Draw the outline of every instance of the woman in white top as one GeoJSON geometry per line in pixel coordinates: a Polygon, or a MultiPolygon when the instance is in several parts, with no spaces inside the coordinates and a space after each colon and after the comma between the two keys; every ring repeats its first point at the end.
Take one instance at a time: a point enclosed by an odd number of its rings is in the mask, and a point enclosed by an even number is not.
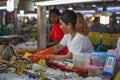
{"type": "Polygon", "coordinates": [[[34,54],[31,56],[30,57],[33,62],[37,62],[41,59],[43,59],[43,55],[44,56],[45,56],[44,58],[46,58],[46,60],[53,59],[62,60],[71,59],[73,58],[73,54],[85,53],[89,53],[93,51],[93,47],[90,41],[87,36],[89,32],[88,28],[84,19],[82,15],[83,14],[77,13],[77,15],[74,11],[70,10],[66,10],[61,14],[60,19],[60,27],[64,33],[65,34],[63,38],[60,43],[54,46],[38,52],[35,54],[34,54]],[[68,53],[65,55],[55,55],[52,53],[55,53],[59,51],[65,47],[66,45],[68,48],[68,53]],[[49,55],[49,56],[46,55],[50,54],[49,55]],[[42,56],[40,56],[41,54],[42,56]]]}

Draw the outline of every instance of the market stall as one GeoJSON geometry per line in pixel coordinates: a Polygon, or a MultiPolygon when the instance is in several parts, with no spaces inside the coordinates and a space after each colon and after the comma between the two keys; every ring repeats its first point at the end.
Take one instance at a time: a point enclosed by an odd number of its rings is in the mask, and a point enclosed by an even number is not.
{"type": "Polygon", "coordinates": [[[61,5],[68,4],[76,3],[91,2],[99,2],[102,0],[83,0],[85,1],[77,0],[69,0],[71,1],[66,0],[60,1],[62,0],[52,0],[48,1],[44,1],[36,2],[37,10],[37,42],[38,40],[37,49],[40,50],[46,48],[45,44],[46,46],[46,14],[45,16],[46,12],[46,7],[49,6],[61,5]]]}
{"type": "MultiPolygon", "coordinates": [[[[31,54],[27,54],[23,56],[22,56],[16,53],[13,46],[11,45],[13,44],[12,41],[16,41],[14,40],[20,37],[16,35],[12,36],[4,36],[0,37],[1,43],[0,49],[1,49],[0,70],[0,80],[33,80],[66,80],[92,80],[109,80],[110,78],[111,77],[106,77],[102,75],[102,67],[98,67],[90,65],[89,64],[89,68],[83,68],[75,67],[76,62],[73,58],[73,60],[60,61],[56,60],[43,60],[41,59],[38,63],[34,63],[30,61],[27,57],[31,54]]],[[[81,58],[83,57],[85,61],[79,60],[81,62],[85,62],[87,58],[87,57],[83,56],[81,58]]],[[[81,66],[85,66],[84,64],[81,66]]],[[[77,62],[79,63],[78,60],[77,62]]],[[[79,55],[78,57],[80,57],[79,55]]]]}
{"type": "MultiPolygon", "coordinates": [[[[0,65],[1,63],[0,70],[0,80],[110,80],[112,76],[104,76],[103,73],[104,66],[97,66],[103,64],[105,64],[104,58],[108,55],[97,55],[93,53],[92,57],[94,57],[96,61],[92,63],[96,65],[95,66],[90,62],[89,61],[86,63],[90,64],[85,68],[84,67],[82,68],[78,66],[75,66],[76,61],[74,59],[72,60],[61,61],[55,60],[41,60],[37,63],[33,63],[32,61],[27,58],[29,54],[30,55],[32,54],[27,53],[23,56],[16,54],[16,50],[15,52],[13,46],[12,48],[13,52],[9,52],[9,50],[6,50],[10,53],[8,54],[4,54],[4,56],[3,56],[4,50],[1,55],[0,65]],[[7,59],[3,57],[10,56],[10,57],[9,60],[5,60],[7,59]],[[103,59],[101,62],[97,61],[101,59],[103,59]],[[12,54],[12,56],[10,55],[12,54]]],[[[54,0],[50,1],[45,1],[36,3],[37,7],[37,19],[38,17],[37,24],[37,44],[37,49],[40,50],[46,48],[46,27],[42,27],[45,26],[46,26],[45,13],[46,15],[46,6],[54,5],[67,4],[82,2],[83,2],[82,0],[71,0],[68,2],[67,0],[61,1],[63,0],[54,0]]],[[[82,62],[82,61],[84,62],[86,58],[82,56],[80,61],[82,62]]],[[[95,0],[83,0],[85,1],[84,2],[88,2],[88,1],[92,2],[97,1],[95,0]]],[[[3,49],[4,44],[3,46],[2,44],[1,49],[3,49]]],[[[98,0],[98,2],[102,0],[98,0]]],[[[12,44],[8,45],[11,46],[12,44]]],[[[83,62],[82,67],[84,64],[83,62]]]]}
{"type": "Polygon", "coordinates": [[[106,76],[101,75],[103,67],[99,67],[91,66],[97,69],[94,69],[89,67],[89,71],[88,69],[78,68],[80,67],[74,67],[74,61],[70,60],[65,61],[51,60],[41,60],[37,63],[30,62],[32,61],[28,59],[27,56],[31,54],[27,53],[23,56],[20,55],[15,52],[13,45],[13,41],[14,41],[20,37],[16,35],[12,35],[14,36],[1,36],[0,38],[1,42],[0,49],[0,53],[1,57],[0,62],[0,80],[32,80],[64,80],[86,80],[90,79],[95,80],[109,80],[109,77],[104,77],[106,76]]]}

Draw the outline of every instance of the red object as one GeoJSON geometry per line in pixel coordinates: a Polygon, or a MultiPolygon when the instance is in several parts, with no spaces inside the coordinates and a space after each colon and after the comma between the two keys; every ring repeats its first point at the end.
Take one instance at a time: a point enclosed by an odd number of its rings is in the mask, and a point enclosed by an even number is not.
{"type": "Polygon", "coordinates": [[[47,63],[48,67],[60,69],[62,71],[75,72],[82,76],[87,76],[88,74],[88,69],[84,69],[75,67],[68,67],[68,66],[57,63],[51,62],[48,61],[47,63]]]}
{"type": "MultiPolygon", "coordinates": [[[[61,40],[63,38],[64,34],[62,30],[60,28],[60,23],[56,23],[53,27],[51,31],[50,36],[53,42],[57,40],[61,40]]],[[[64,48],[60,51],[58,53],[59,55],[63,55],[67,54],[68,50],[66,46],[65,48],[64,48]]]]}
{"type": "Polygon", "coordinates": [[[37,55],[31,56],[28,58],[31,59],[32,62],[37,63],[42,59],[43,60],[55,60],[55,55],[53,54],[47,54],[43,55],[39,55],[35,56],[37,55]]]}
{"type": "Polygon", "coordinates": [[[32,55],[38,54],[36,55],[47,54],[54,54],[54,48],[50,47],[51,48],[47,48],[43,50],[39,51],[32,55]]]}
{"type": "Polygon", "coordinates": [[[52,48],[47,48],[41,51],[37,52],[36,53],[29,56],[28,58],[32,60],[32,62],[36,63],[41,59],[48,60],[52,59],[53,61],[55,59],[54,50],[54,48],[50,47],[52,48]]]}
{"type": "Polygon", "coordinates": [[[53,27],[51,31],[50,36],[54,42],[55,41],[58,39],[62,40],[61,39],[63,38],[64,34],[62,30],[60,28],[60,23],[56,23],[53,27]]]}
{"type": "Polygon", "coordinates": [[[39,56],[40,55],[50,54],[54,54],[54,48],[50,47],[51,48],[47,48],[43,50],[39,51],[35,53],[30,56],[29,55],[29,59],[31,57],[39,56]]]}

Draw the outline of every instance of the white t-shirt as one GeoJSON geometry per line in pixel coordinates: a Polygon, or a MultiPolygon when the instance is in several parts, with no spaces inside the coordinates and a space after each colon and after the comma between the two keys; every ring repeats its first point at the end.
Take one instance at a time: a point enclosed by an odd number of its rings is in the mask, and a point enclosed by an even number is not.
{"type": "Polygon", "coordinates": [[[73,54],[84,53],[89,53],[93,51],[93,47],[88,37],[80,34],[81,33],[76,33],[75,37],[72,39],[71,40],[71,35],[69,34],[65,34],[63,38],[60,43],[61,45],[69,47],[68,48],[69,52],[72,52],[73,54]]]}

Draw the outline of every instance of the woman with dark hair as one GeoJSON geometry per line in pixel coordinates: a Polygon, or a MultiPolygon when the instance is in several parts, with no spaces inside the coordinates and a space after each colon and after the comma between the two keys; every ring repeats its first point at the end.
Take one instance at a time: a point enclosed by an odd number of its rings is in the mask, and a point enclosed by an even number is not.
{"type": "MultiPolygon", "coordinates": [[[[63,31],[60,29],[60,24],[59,19],[60,13],[58,9],[54,8],[50,10],[49,17],[49,21],[52,26],[52,29],[50,33],[50,39],[48,43],[47,41],[47,47],[51,47],[58,44],[63,37],[64,35],[63,31]]],[[[63,55],[67,54],[68,50],[66,47],[64,48],[58,52],[56,53],[59,55],[63,55]]]]}
{"type": "Polygon", "coordinates": [[[82,15],[76,15],[76,13],[74,11],[70,10],[66,10],[61,14],[60,19],[60,27],[64,33],[65,34],[61,41],[60,42],[60,43],[54,46],[38,52],[37,53],[32,55],[31,57],[30,55],[30,59],[34,62],[38,62],[41,59],[47,59],[45,60],[53,59],[62,60],[71,59],[73,58],[73,54],[88,53],[89,53],[93,51],[93,47],[90,41],[86,35],[89,34],[84,30],[88,28],[84,28],[81,32],[81,28],[83,27],[87,27],[87,26],[84,19],[82,15]],[[57,52],[65,47],[69,48],[68,49],[68,53],[65,55],[54,55],[53,53],[57,52]],[[77,28],[79,28],[78,32],[77,29],[77,28]],[[43,56],[44,53],[44,58],[43,56]],[[37,56],[38,55],[40,56],[37,56]]]}
{"type": "Polygon", "coordinates": [[[51,30],[50,34],[50,38],[49,41],[51,42],[47,42],[47,47],[50,47],[57,44],[58,43],[59,43],[62,38],[64,34],[62,30],[60,28],[59,17],[60,13],[58,9],[54,8],[50,10],[49,15],[49,21],[51,25],[50,29],[51,27],[50,32],[51,30]]]}

